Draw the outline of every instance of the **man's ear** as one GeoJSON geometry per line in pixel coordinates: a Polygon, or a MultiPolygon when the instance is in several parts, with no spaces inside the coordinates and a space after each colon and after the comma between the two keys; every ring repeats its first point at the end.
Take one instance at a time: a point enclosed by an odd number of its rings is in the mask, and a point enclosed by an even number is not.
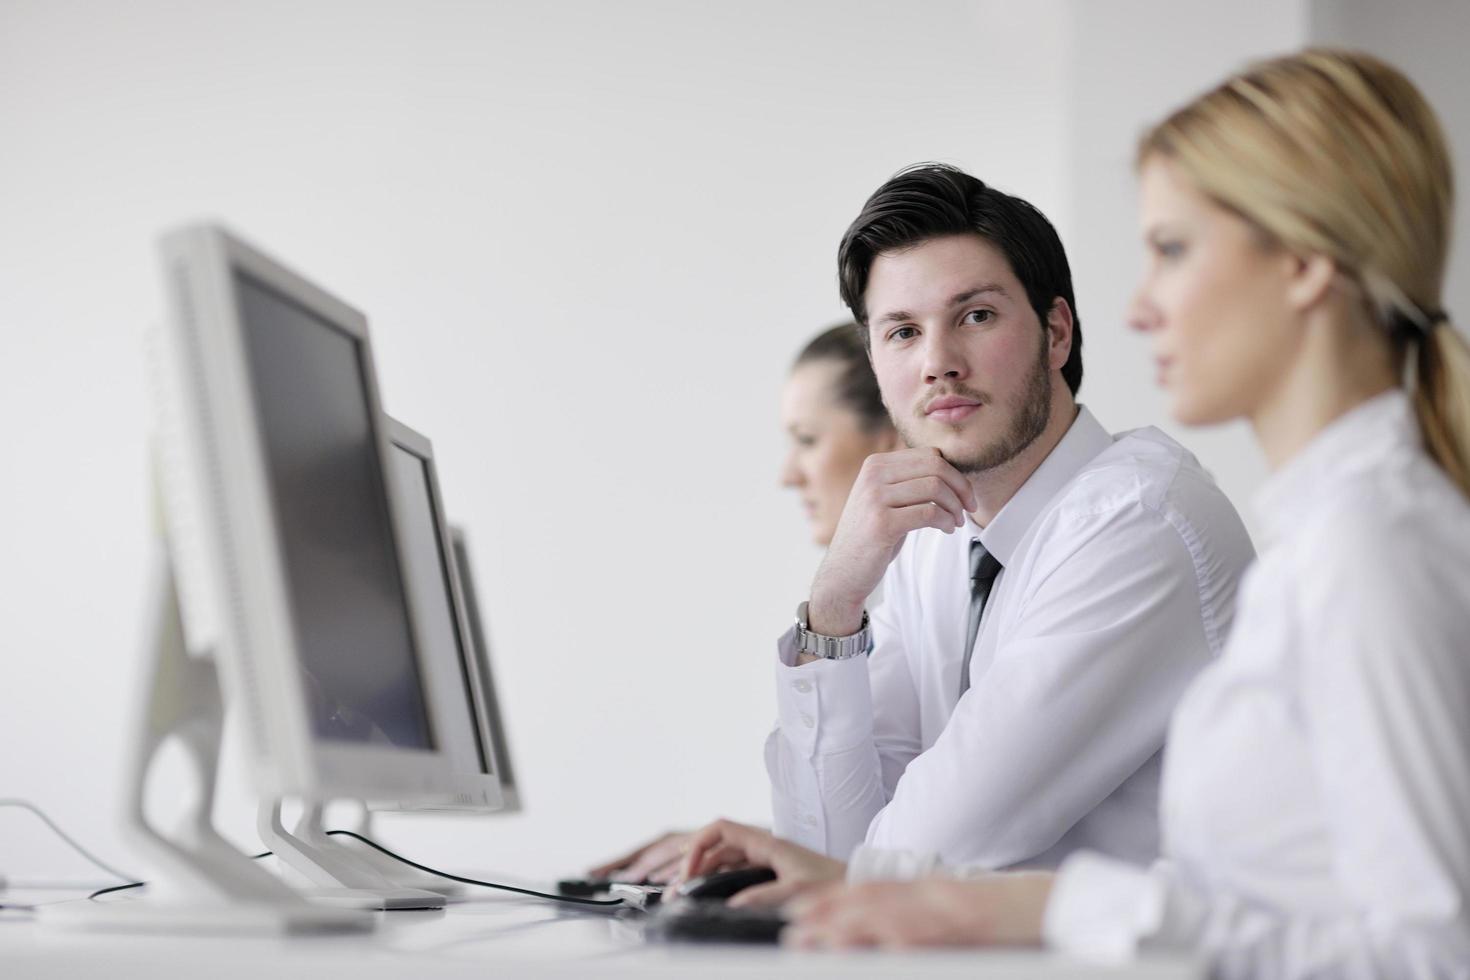
{"type": "Polygon", "coordinates": [[[1074,323],[1072,311],[1069,304],[1063,297],[1057,296],[1053,300],[1047,316],[1048,344],[1048,363],[1051,370],[1059,370],[1066,364],[1071,352],[1074,333],[1074,323]]]}
{"type": "Polygon", "coordinates": [[[1285,259],[1290,262],[1286,292],[1287,302],[1299,313],[1303,313],[1320,303],[1332,289],[1339,270],[1335,262],[1328,257],[1319,253],[1314,253],[1305,256],[1289,255],[1285,259]]]}

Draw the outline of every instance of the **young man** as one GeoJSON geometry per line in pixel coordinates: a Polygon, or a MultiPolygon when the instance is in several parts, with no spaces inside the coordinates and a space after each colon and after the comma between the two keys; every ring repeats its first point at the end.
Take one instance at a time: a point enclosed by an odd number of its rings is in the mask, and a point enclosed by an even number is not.
{"type": "Polygon", "coordinates": [[[1254,553],[1235,510],[1190,454],[1153,428],[1111,435],[1074,399],[1082,377],[1081,338],[1066,255],[1053,227],[1037,209],[949,166],[925,165],[901,172],[873,194],[842,240],[838,259],[842,294],[866,337],[883,400],[909,448],[867,459],[795,626],[779,642],[777,729],[766,744],[777,835],[843,860],[859,845],[924,852],[956,865],[1051,867],[1079,846],[1142,862],[1158,854],[1157,786],[1167,720],[1183,688],[1224,644],[1239,576],[1254,553]],[[863,609],[881,579],[884,599],[878,609],[863,609]]]}

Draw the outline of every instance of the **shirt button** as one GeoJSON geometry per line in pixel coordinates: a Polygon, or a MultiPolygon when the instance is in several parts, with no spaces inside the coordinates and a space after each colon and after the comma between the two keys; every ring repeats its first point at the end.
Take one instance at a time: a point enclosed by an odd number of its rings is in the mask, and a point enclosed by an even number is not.
{"type": "Polygon", "coordinates": [[[798,680],[793,683],[793,688],[798,692],[804,694],[809,693],[812,689],[812,685],[809,681],[802,679],[804,680],[798,680]]]}
{"type": "Polygon", "coordinates": [[[814,727],[815,722],[813,717],[808,714],[803,714],[801,717],[802,722],[805,727],[809,729],[814,727]]]}

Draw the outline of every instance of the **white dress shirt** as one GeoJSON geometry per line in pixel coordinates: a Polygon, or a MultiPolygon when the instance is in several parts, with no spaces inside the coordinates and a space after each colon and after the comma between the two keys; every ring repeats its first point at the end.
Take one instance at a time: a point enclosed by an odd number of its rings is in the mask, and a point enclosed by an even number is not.
{"type": "Polygon", "coordinates": [[[1425,453],[1407,396],[1393,390],[1339,418],[1269,480],[1257,502],[1272,542],[1242,586],[1239,614],[1225,654],[1189,689],[1172,723],[1162,796],[1165,860],[1146,870],[1079,853],[1062,866],[1047,912],[1046,935],[1051,944],[1089,956],[1121,957],[1144,945],[1201,950],[1220,977],[1470,977],[1470,505],[1425,453]]]}
{"type": "Polygon", "coordinates": [[[883,579],[884,601],[871,614],[875,645],[870,657],[795,666],[794,629],[778,642],[778,726],[765,746],[777,835],[843,859],[860,844],[933,851],[948,863],[974,862],[989,868],[1050,867],[1081,846],[1141,861],[1157,856],[1159,759],[1169,716],[1186,685],[1223,646],[1240,574],[1253,556],[1249,538],[1234,509],[1190,454],[1155,429],[1110,436],[1084,407],[1062,440],[984,530],[973,525],[949,535],[930,528],[911,533],[883,579]],[[970,666],[970,689],[959,696],[969,602],[969,546],[976,537],[1003,565],[986,604],[970,666]]]}

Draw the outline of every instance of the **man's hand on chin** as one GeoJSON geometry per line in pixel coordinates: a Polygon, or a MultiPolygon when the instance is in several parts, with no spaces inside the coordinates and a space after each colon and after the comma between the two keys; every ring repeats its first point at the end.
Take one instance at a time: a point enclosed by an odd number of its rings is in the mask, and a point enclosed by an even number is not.
{"type": "Polygon", "coordinates": [[[968,479],[945,460],[936,448],[924,448],[872,454],[865,460],[844,507],[832,541],[815,578],[809,602],[809,629],[827,636],[848,636],[860,630],[864,603],[876,587],[910,531],[929,526],[950,533],[965,524],[967,512],[975,510],[978,505],[968,479]]]}

